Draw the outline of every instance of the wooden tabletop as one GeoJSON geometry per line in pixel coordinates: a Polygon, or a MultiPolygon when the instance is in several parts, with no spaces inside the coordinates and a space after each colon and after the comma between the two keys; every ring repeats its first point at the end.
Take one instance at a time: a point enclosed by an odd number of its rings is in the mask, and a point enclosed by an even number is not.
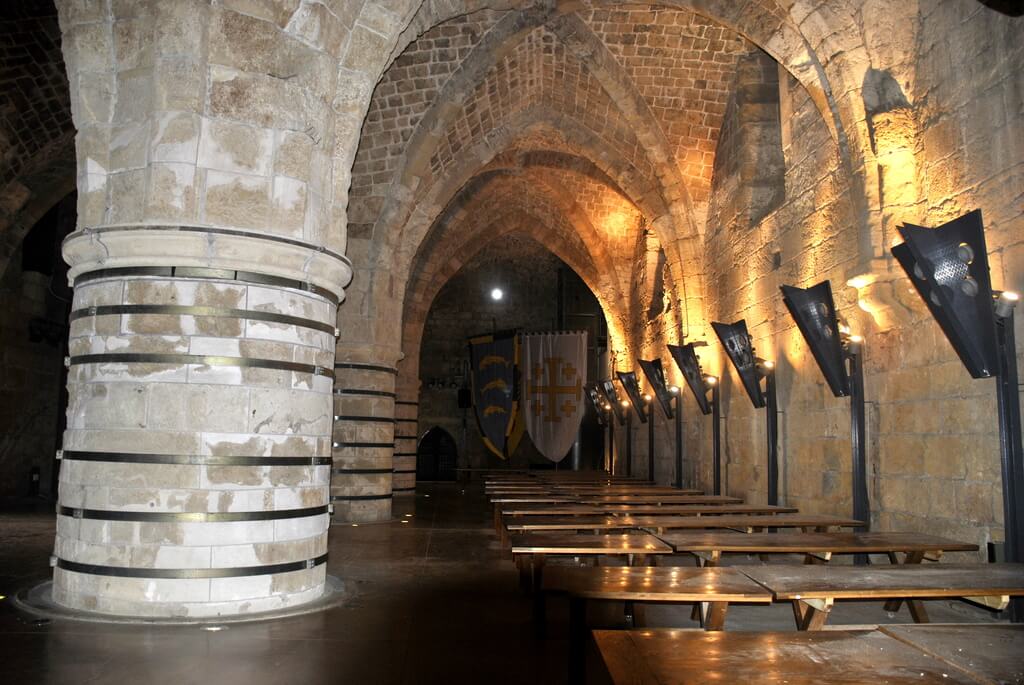
{"type": "Polygon", "coordinates": [[[527,503],[550,504],[557,504],[564,503],[566,504],[577,503],[577,499],[572,497],[565,496],[545,495],[536,495],[525,494],[521,495],[504,495],[493,497],[490,500],[492,504],[527,503]]]}
{"type": "Polygon", "coordinates": [[[976,675],[981,682],[994,683],[1024,683],[1024,624],[1004,624],[963,624],[897,625],[880,627],[882,632],[910,646],[921,650],[939,660],[976,675]]]}
{"type": "Polygon", "coordinates": [[[689,602],[716,601],[770,603],[772,599],[771,593],[733,568],[653,567],[549,567],[544,577],[543,586],[546,591],[565,592],[574,596],[592,599],[689,602]]]}
{"type": "Polygon", "coordinates": [[[822,683],[872,683],[898,685],[913,683],[976,684],[976,680],[915,648],[878,631],[840,631],[768,633],[748,632],[704,632],[663,630],[594,631],[593,637],[612,683],[636,685],[673,685],[707,683],[818,685],[822,683]]]}
{"type": "Polygon", "coordinates": [[[656,537],[645,533],[604,535],[542,534],[528,534],[512,537],[512,554],[616,555],[623,554],[670,554],[672,549],[656,537]]]}
{"type": "Polygon", "coordinates": [[[641,494],[629,495],[590,495],[580,494],[577,499],[582,502],[602,504],[738,504],[743,502],[740,498],[718,495],[641,494]]]}
{"type": "Polygon", "coordinates": [[[652,505],[648,504],[628,505],[577,504],[562,506],[537,504],[535,505],[512,505],[502,508],[502,513],[507,516],[546,516],[605,515],[611,514],[620,515],[651,515],[702,516],[740,514],[768,514],[797,513],[797,509],[793,507],[749,504],[676,505],[652,505]]]}
{"type": "Polygon", "coordinates": [[[832,565],[774,565],[737,567],[747,576],[772,591],[776,599],[829,598],[956,597],[998,595],[1024,595],[1024,564],[941,564],[848,566],[832,565]]]}
{"type": "Polygon", "coordinates": [[[666,533],[658,536],[679,552],[711,552],[715,551],[753,553],[875,553],[898,552],[972,551],[979,549],[975,544],[960,542],[939,537],[913,533],[745,533],[717,531],[704,533],[666,533]]]}
{"type": "Polygon", "coordinates": [[[505,517],[504,522],[509,531],[625,529],[736,529],[778,527],[813,527],[836,526],[854,527],[862,524],[859,520],[815,515],[781,514],[774,516],[746,516],[742,515],[726,516],[602,516],[598,515],[586,516],[581,515],[562,517],[505,517]]]}
{"type": "Polygon", "coordinates": [[[504,523],[509,532],[539,531],[606,530],[626,530],[638,527],[622,518],[607,516],[575,516],[562,518],[540,517],[505,517],[504,523]]]}
{"type": "Polygon", "coordinates": [[[652,528],[699,529],[704,528],[739,529],[775,527],[856,527],[864,524],[860,521],[848,518],[809,514],[780,514],[771,516],[749,515],[694,516],[658,515],[634,516],[630,515],[618,517],[625,523],[630,523],[637,528],[652,528]]]}

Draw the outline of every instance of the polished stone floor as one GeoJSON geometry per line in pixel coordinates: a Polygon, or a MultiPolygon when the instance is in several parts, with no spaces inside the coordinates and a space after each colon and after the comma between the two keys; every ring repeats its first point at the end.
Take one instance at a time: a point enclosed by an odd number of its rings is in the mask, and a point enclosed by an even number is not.
{"type": "MultiPolygon", "coordinates": [[[[396,516],[408,522],[331,528],[329,572],[343,579],[350,594],[342,605],[319,613],[267,622],[229,625],[214,633],[196,626],[166,627],[86,623],[62,620],[40,621],[13,611],[8,600],[0,601],[0,683],[18,683],[167,683],[204,685],[358,683],[565,683],[567,613],[562,600],[550,601],[548,638],[537,639],[532,628],[529,600],[518,591],[518,578],[510,559],[502,554],[490,525],[490,516],[479,486],[422,485],[415,499],[396,500],[396,516]]],[[[51,506],[0,512],[0,594],[7,595],[47,575],[54,528],[51,506]]],[[[787,606],[751,607],[731,607],[727,630],[793,630],[792,613],[787,606]]],[[[910,621],[905,609],[890,620],[877,603],[839,605],[833,612],[831,625],[910,621]]],[[[992,621],[991,615],[959,603],[928,602],[933,621],[992,621]]],[[[647,612],[650,625],[693,626],[687,608],[658,608],[647,612]]],[[[623,610],[610,604],[595,619],[613,626],[623,610]]]]}

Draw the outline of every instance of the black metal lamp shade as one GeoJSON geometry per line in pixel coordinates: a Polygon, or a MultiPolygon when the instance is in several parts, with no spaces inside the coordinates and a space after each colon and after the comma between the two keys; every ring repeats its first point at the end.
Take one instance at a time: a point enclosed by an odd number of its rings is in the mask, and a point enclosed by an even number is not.
{"type": "Polygon", "coordinates": [[[848,396],[850,392],[848,374],[844,361],[842,345],[830,282],[826,280],[808,289],[785,285],[781,286],[784,302],[807,343],[833,394],[838,397],[848,396]]]}
{"type": "Polygon", "coordinates": [[[638,360],[639,365],[651,386],[667,418],[673,418],[672,402],[673,396],[669,390],[666,381],[661,359],[655,359],[653,360],[638,360]]]}
{"type": "Polygon", "coordinates": [[[704,377],[693,343],[688,343],[682,346],[676,345],[667,345],[669,351],[678,367],[683,374],[700,408],[702,414],[707,415],[712,411],[707,395],[704,377]]]}
{"type": "Polygon", "coordinates": [[[600,389],[610,404],[614,413],[617,418],[620,425],[624,423],[626,419],[626,413],[620,402],[613,380],[608,379],[600,381],[600,389]]]}
{"type": "Polygon", "coordinates": [[[991,284],[981,211],[976,210],[933,229],[907,224],[897,227],[905,242],[891,249],[972,377],[985,378],[996,374],[996,343],[991,284]]]}
{"type": "Polygon", "coordinates": [[[584,389],[587,397],[596,414],[598,424],[602,426],[606,425],[604,405],[605,405],[597,388],[594,384],[587,384],[584,389]]]}
{"type": "Polygon", "coordinates": [[[744,319],[731,324],[712,322],[711,324],[727,353],[742,382],[744,388],[755,408],[763,408],[765,404],[765,398],[761,388],[760,377],[757,366],[757,361],[748,331],[744,319]]]}
{"type": "Polygon", "coordinates": [[[635,372],[631,371],[625,372],[616,372],[617,376],[625,391],[629,400],[640,419],[641,423],[647,423],[647,418],[643,399],[641,395],[637,378],[635,372]]]}

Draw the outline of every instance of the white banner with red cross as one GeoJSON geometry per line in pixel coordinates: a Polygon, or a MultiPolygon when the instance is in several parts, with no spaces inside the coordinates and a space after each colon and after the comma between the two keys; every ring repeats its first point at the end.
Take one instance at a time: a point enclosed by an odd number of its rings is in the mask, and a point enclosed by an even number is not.
{"type": "Polygon", "coordinates": [[[523,415],[528,433],[538,450],[551,461],[558,462],[565,458],[576,439],[585,410],[584,383],[586,378],[587,332],[560,332],[522,335],[521,348],[522,357],[520,405],[524,407],[523,415]]]}

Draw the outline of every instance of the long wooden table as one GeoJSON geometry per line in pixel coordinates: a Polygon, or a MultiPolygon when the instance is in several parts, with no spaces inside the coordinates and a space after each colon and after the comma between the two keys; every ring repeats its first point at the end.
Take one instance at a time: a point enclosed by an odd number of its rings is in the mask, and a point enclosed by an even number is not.
{"type": "MultiPolygon", "coordinates": [[[[918,600],[929,598],[963,597],[995,609],[1005,608],[1011,596],[1024,595],[1024,564],[930,564],[926,565],[866,566],[790,566],[776,565],[735,567],[741,572],[772,592],[774,600],[792,600],[797,627],[802,630],[816,630],[823,627],[836,599],[894,599],[918,600]]],[[[926,623],[929,617],[918,601],[907,601],[912,617],[916,623],[926,623]]],[[[1024,663],[1024,651],[1020,655],[1024,663]]]]}
{"type": "Polygon", "coordinates": [[[579,557],[625,556],[628,565],[643,565],[649,555],[672,554],[672,548],[651,534],[645,533],[615,535],[533,534],[514,536],[511,543],[513,557],[519,570],[522,584],[535,589],[542,587],[542,574],[547,556],[553,555],[579,557]]]}
{"type": "Polygon", "coordinates": [[[748,504],[672,505],[650,505],[646,504],[626,505],[576,504],[558,505],[503,505],[500,512],[505,516],[536,516],[653,515],[694,516],[706,516],[726,514],[751,514],[764,515],[788,513],[795,513],[799,511],[794,507],[748,504]]]}
{"type": "Polygon", "coordinates": [[[663,494],[644,494],[638,493],[633,495],[577,495],[576,500],[582,503],[586,503],[603,505],[618,504],[634,505],[639,504],[660,504],[664,505],[673,504],[741,504],[743,499],[721,495],[697,495],[663,494]]]}
{"type": "Polygon", "coordinates": [[[985,683],[1024,683],[1024,624],[983,624],[896,625],[880,627],[880,631],[953,667],[970,674],[985,683]]]}
{"type": "MultiPolygon", "coordinates": [[[[818,685],[822,683],[906,685],[928,683],[966,685],[992,681],[977,678],[934,658],[920,649],[879,631],[861,630],[805,632],[710,632],[662,629],[658,630],[594,631],[593,635],[599,657],[592,682],[637,685],[687,685],[700,683],[818,685]]],[[[1012,655],[1004,655],[994,660],[993,671],[1013,671],[1012,655]]],[[[970,637],[968,632],[962,639],[969,646],[970,637]]]]}
{"type": "Polygon", "coordinates": [[[567,531],[592,530],[621,530],[638,529],[656,533],[668,529],[713,529],[758,530],[770,527],[816,529],[824,532],[831,527],[856,527],[862,525],[861,521],[840,517],[834,517],[819,515],[779,514],[774,516],[740,515],[700,516],[576,516],[560,518],[536,517],[504,517],[504,524],[509,532],[567,531]]]}
{"type": "Polygon", "coordinates": [[[890,533],[746,533],[715,531],[702,533],[669,533],[658,536],[678,553],[692,553],[702,557],[707,565],[718,565],[723,553],[765,554],[801,554],[813,559],[828,561],[834,554],[887,554],[895,563],[897,553],[906,553],[905,563],[918,563],[927,556],[938,558],[943,552],[958,551],[977,551],[978,545],[927,535],[900,532],[890,533]]]}
{"type": "Polygon", "coordinates": [[[683,603],[700,602],[703,627],[711,632],[723,629],[729,602],[741,602],[767,604],[772,601],[771,593],[738,571],[730,568],[664,568],[596,567],[588,568],[552,567],[544,578],[541,592],[568,594],[570,609],[570,626],[569,631],[570,649],[569,676],[570,682],[582,682],[583,664],[583,649],[588,635],[586,613],[588,600],[605,601],[625,601],[629,607],[633,602],[683,603]]]}

